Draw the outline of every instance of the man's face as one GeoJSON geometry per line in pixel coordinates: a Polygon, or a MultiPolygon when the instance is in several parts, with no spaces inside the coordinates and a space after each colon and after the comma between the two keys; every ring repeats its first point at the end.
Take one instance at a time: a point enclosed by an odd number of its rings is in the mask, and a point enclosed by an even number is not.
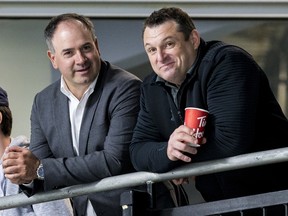
{"type": "Polygon", "coordinates": [[[176,22],[172,21],[168,21],[160,25],[151,27],[147,27],[144,31],[143,37],[144,47],[148,56],[151,65],[156,74],[166,80],[177,85],[181,85],[185,78],[187,72],[192,65],[195,60],[197,53],[196,49],[198,48],[199,42],[199,36],[196,30],[192,31],[188,40],[185,40],[184,35],[182,32],[177,31],[177,26],[176,22]]]}
{"type": "Polygon", "coordinates": [[[57,28],[52,39],[52,42],[55,52],[48,51],[48,56],[52,63],[54,68],[59,70],[63,76],[67,86],[72,92],[74,88],[79,88],[86,89],[90,85],[98,74],[101,66],[100,55],[98,47],[97,40],[93,38],[91,34],[80,22],[76,21],[65,21],[60,23],[57,28]]]}

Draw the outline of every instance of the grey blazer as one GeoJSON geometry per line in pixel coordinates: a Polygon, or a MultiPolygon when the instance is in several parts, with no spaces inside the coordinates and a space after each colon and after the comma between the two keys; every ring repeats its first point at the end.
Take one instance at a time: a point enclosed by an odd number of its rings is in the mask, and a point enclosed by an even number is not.
{"type": "MultiPolygon", "coordinates": [[[[31,116],[31,140],[30,149],[42,161],[45,172],[45,177],[44,184],[40,184],[40,181],[35,181],[33,190],[29,191],[30,195],[40,190],[46,191],[73,185],[94,182],[104,178],[134,171],[130,162],[129,153],[129,146],[139,110],[140,80],[135,76],[107,62],[102,61],[101,70],[94,91],[90,96],[87,102],[85,109],[80,132],[79,145],[79,157],[74,153],[73,148],[71,134],[69,114],[68,99],[60,90],[60,79],[46,88],[35,96],[31,116]]],[[[88,198],[90,200],[98,216],[113,216],[122,215],[120,204],[120,195],[124,190],[115,190],[106,192],[89,194],[88,196],[81,196],[73,198],[73,203],[74,209],[77,215],[84,215],[88,198]]]]}

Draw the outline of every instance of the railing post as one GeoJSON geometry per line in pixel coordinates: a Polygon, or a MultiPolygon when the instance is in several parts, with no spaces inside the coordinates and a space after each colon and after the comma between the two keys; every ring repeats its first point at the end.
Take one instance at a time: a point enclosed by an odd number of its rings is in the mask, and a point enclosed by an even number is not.
{"type": "Polygon", "coordinates": [[[147,184],[147,192],[149,195],[149,208],[152,209],[153,209],[155,205],[155,200],[156,202],[155,197],[154,189],[155,185],[154,186],[153,182],[149,181],[145,184],[147,184]]]}
{"type": "Polygon", "coordinates": [[[150,207],[151,203],[151,198],[149,193],[145,191],[131,190],[130,190],[122,193],[120,199],[120,204],[122,207],[122,216],[146,216],[147,209],[150,207]]]}

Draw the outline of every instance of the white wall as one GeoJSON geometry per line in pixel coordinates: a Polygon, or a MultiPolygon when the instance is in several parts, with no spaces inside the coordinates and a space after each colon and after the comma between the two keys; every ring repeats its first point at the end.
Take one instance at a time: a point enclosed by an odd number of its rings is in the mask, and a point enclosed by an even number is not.
{"type": "Polygon", "coordinates": [[[21,134],[30,137],[30,116],[31,108],[34,96],[37,92],[46,86],[51,80],[50,64],[48,59],[46,56],[46,45],[44,41],[43,32],[46,25],[46,21],[36,20],[15,20],[0,20],[1,31],[0,36],[1,45],[0,46],[0,86],[4,88],[8,93],[9,100],[14,120],[13,123],[12,136],[16,136],[21,134]]]}

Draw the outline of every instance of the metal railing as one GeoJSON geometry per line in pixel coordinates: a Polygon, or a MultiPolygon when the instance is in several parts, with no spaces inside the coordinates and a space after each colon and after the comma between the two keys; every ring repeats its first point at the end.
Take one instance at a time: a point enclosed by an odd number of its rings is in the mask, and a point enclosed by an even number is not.
{"type": "Polygon", "coordinates": [[[136,172],[112,177],[108,177],[99,181],[91,183],[72,186],[46,192],[41,192],[29,197],[21,193],[22,194],[13,195],[0,198],[0,210],[5,209],[44,202],[77,196],[106,191],[128,187],[132,187],[152,183],[160,182],[173,179],[215,173],[224,171],[244,168],[288,161],[288,147],[247,154],[221,159],[189,164],[166,173],[136,172]]]}
{"type": "MultiPolygon", "coordinates": [[[[125,208],[123,216],[189,216],[254,216],[288,216],[288,190],[284,190],[282,191],[278,191],[272,192],[229,199],[210,202],[206,202],[195,204],[172,208],[164,209],[143,208],[142,204],[140,205],[134,202],[130,205],[138,208],[128,212],[125,208]]],[[[141,203],[140,200],[139,198],[137,201],[141,203]]]]}

